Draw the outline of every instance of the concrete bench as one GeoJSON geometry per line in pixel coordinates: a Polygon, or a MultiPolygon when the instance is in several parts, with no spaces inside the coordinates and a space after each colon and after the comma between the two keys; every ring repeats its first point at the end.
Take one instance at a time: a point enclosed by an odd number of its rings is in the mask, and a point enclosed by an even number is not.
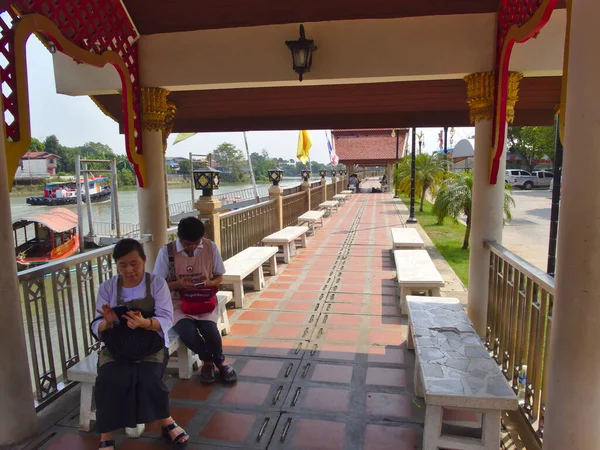
{"type": "Polygon", "coordinates": [[[426,250],[395,250],[394,254],[399,292],[399,301],[401,313],[406,315],[406,295],[412,295],[440,296],[440,288],[444,286],[444,280],[435,266],[426,250]]]}
{"type": "Polygon", "coordinates": [[[348,195],[339,193],[341,194],[338,194],[334,195],[333,199],[334,201],[338,201],[340,207],[344,205],[348,198],[348,195]]]}
{"type": "Polygon", "coordinates": [[[289,226],[264,238],[262,242],[270,246],[281,246],[283,250],[283,254],[277,254],[283,256],[284,263],[289,263],[292,257],[296,255],[296,240],[301,239],[301,248],[306,248],[307,244],[307,235],[309,228],[305,226],[289,226]]]}
{"type": "Polygon", "coordinates": [[[233,286],[233,298],[236,308],[242,308],[244,300],[244,289],[243,280],[252,274],[253,287],[255,291],[259,291],[263,289],[265,283],[264,279],[263,264],[269,263],[270,269],[270,274],[273,276],[277,274],[277,264],[276,260],[277,248],[271,247],[250,247],[235,255],[224,262],[225,268],[225,272],[222,283],[233,286]]]}
{"type": "Polygon", "coordinates": [[[302,226],[306,224],[309,228],[309,231],[314,235],[316,231],[316,226],[318,223],[322,227],[324,226],[324,222],[323,218],[325,213],[324,211],[309,211],[298,217],[298,225],[302,226]]]}
{"type": "MultiPolygon", "coordinates": [[[[98,352],[94,352],[67,370],[67,380],[80,382],[80,409],[79,430],[87,432],[91,431],[91,422],[96,420],[95,404],[93,406],[93,393],[97,374],[98,352]]],[[[193,354],[180,340],[176,332],[172,328],[169,332],[170,345],[169,350],[170,355],[177,351],[177,361],[169,362],[167,368],[178,368],[179,379],[191,379],[194,368],[200,363],[197,355],[193,354]]],[[[230,326],[225,304],[231,300],[232,296],[231,292],[218,292],[217,296],[218,300],[219,316],[217,324],[219,331],[224,335],[230,334],[230,326]]],[[[140,424],[137,428],[126,430],[129,437],[139,437],[144,430],[144,425],[140,424]]]]}
{"type": "Polygon", "coordinates": [[[331,216],[334,212],[338,212],[339,208],[339,202],[335,200],[331,200],[319,204],[320,209],[325,211],[326,212],[326,216],[331,216]]]}
{"type": "Polygon", "coordinates": [[[407,296],[409,321],[408,348],[415,350],[415,396],[425,398],[426,408],[422,450],[436,450],[440,448],[450,448],[460,450],[470,450],[475,449],[496,450],[500,449],[500,420],[502,410],[517,410],[518,400],[495,361],[491,357],[472,326],[464,309],[456,298],[407,296]],[[481,415],[482,430],[480,438],[453,435],[442,427],[443,409],[470,411],[481,415]]]}
{"type": "Polygon", "coordinates": [[[393,250],[404,249],[424,249],[424,242],[415,228],[392,228],[391,230],[393,246],[393,250]]]}
{"type": "Polygon", "coordinates": [[[344,190],[339,193],[341,194],[346,195],[350,195],[354,192],[351,190],[344,190]]]}

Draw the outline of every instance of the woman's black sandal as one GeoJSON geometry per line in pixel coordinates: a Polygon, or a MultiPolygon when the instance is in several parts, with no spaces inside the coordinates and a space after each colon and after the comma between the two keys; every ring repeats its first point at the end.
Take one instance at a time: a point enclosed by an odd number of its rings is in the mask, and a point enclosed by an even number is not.
{"type": "Polygon", "coordinates": [[[189,435],[184,431],[181,433],[174,439],[171,438],[169,432],[180,426],[175,422],[174,422],[162,428],[162,434],[168,441],[173,443],[176,449],[182,450],[187,448],[189,441],[189,435]],[[181,440],[186,437],[188,437],[188,440],[182,442],[181,440]]]}
{"type": "Polygon", "coordinates": [[[108,448],[112,447],[116,450],[116,445],[115,440],[106,440],[100,442],[99,448],[108,448]]]}

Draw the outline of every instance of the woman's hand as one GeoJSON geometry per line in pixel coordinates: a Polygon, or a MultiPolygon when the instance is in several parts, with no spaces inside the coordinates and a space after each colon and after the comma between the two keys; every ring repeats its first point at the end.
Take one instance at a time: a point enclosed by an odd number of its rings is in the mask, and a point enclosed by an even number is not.
{"type": "Polygon", "coordinates": [[[139,311],[133,312],[135,311],[129,311],[123,315],[127,320],[127,324],[130,329],[134,329],[139,328],[147,329],[151,327],[151,323],[150,319],[144,318],[139,311]]]}
{"type": "Polygon", "coordinates": [[[102,304],[102,309],[97,309],[97,312],[103,316],[105,322],[109,325],[110,325],[119,319],[113,310],[108,304],[104,304],[103,306],[102,304]]]}

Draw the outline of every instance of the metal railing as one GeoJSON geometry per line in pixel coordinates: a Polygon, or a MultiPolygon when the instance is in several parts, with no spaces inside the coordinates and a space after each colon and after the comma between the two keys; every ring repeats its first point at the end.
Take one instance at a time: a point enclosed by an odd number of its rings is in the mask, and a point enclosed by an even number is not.
{"type": "Polygon", "coordinates": [[[332,200],[335,194],[335,185],[333,184],[329,184],[325,187],[327,187],[327,200],[332,200]]]}
{"type": "Polygon", "coordinates": [[[291,195],[284,196],[282,201],[283,205],[283,225],[284,227],[297,225],[297,218],[308,211],[308,197],[307,192],[299,192],[291,195]]]}
{"type": "Polygon", "coordinates": [[[323,191],[324,187],[323,186],[319,184],[317,187],[311,188],[310,192],[311,198],[311,209],[314,210],[318,210],[319,208],[319,204],[323,203],[323,191]]]}
{"type": "Polygon", "coordinates": [[[188,212],[193,211],[194,207],[191,200],[187,201],[185,201],[172,204],[169,204],[169,213],[170,217],[176,216],[176,215],[188,213],[188,212]]]}
{"type": "MultiPolygon", "coordinates": [[[[90,334],[89,325],[95,314],[96,294],[98,286],[116,273],[112,258],[113,246],[109,246],[18,273],[20,288],[28,357],[33,390],[37,409],[41,409],[56,398],[64,388],[70,384],[67,378],[68,369],[98,348],[98,344],[90,334]]],[[[147,243],[152,238],[145,236],[139,240],[147,243]]]]}
{"type": "MultiPolygon", "coordinates": [[[[223,205],[227,205],[250,200],[256,200],[256,194],[253,188],[244,189],[232,192],[218,194],[214,195],[221,201],[223,205]]],[[[258,186],[257,189],[260,200],[269,196],[268,187],[264,186],[258,186]]]]}
{"type": "Polygon", "coordinates": [[[256,205],[229,212],[221,215],[220,219],[221,223],[221,252],[223,259],[227,259],[249,247],[261,244],[263,238],[275,232],[279,229],[277,214],[276,200],[274,199],[256,205]]]}
{"type": "Polygon", "coordinates": [[[490,269],[486,341],[489,349],[516,393],[519,389],[519,373],[526,368],[526,378],[524,399],[521,403],[521,411],[530,424],[530,429],[541,443],[543,432],[547,382],[553,306],[555,291],[554,279],[542,271],[495,242],[489,241],[484,244],[490,251],[490,269]]]}
{"type": "MultiPolygon", "coordinates": [[[[94,231],[97,236],[105,236],[116,237],[117,233],[111,222],[94,222],[94,231]]],[[[139,236],[140,230],[140,223],[121,223],[120,225],[121,237],[135,237],[139,236]]]]}

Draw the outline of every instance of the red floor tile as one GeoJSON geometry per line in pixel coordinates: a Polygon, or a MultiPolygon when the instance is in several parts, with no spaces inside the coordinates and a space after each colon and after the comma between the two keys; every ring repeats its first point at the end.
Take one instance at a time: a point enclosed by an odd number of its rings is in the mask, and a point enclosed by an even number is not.
{"type": "Polygon", "coordinates": [[[370,367],[367,369],[366,382],[367,385],[373,385],[395,387],[403,388],[406,387],[406,371],[402,369],[388,368],[370,367]]]}
{"type": "Polygon", "coordinates": [[[321,293],[312,291],[310,292],[293,292],[290,297],[293,300],[302,300],[315,301],[319,299],[320,294],[321,293]]]}
{"type": "Polygon", "coordinates": [[[269,285],[269,289],[280,290],[286,290],[290,289],[292,285],[288,283],[276,282],[278,283],[271,283],[273,284],[269,285]]]}
{"type": "Polygon", "coordinates": [[[270,312],[269,312],[246,311],[241,314],[238,319],[239,320],[243,321],[247,321],[266,322],[271,314],[270,312]]]}
{"type": "Polygon", "coordinates": [[[231,334],[234,336],[256,336],[261,328],[263,324],[248,324],[236,323],[231,326],[231,334]]]}
{"type": "Polygon", "coordinates": [[[327,325],[335,325],[347,327],[359,327],[362,323],[362,316],[354,315],[329,315],[327,321],[327,325]]]}
{"type": "Polygon", "coordinates": [[[332,342],[358,342],[360,331],[353,329],[330,329],[325,332],[324,340],[332,342]]]}
{"type": "Polygon", "coordinates": [[[306,324],[310,316],[309,314],[301,313],[296,313],[282,312],[277,315],[275,322],[278,323],[306,324]]]}
{"type": "Polygon", "coordinates": [[[310,311],[314,309],[314,304],[310,302],[309,302],[288,301],[285,305],[285,309],[289,311],[310,311]]]}
{"type": "Polygon", "coordinates": [[[405,340],[401,331],[375,330],[369,331],[369,341],[371,344],[388,345],[395,345],[393,346],[401,345],[405,340]]]}
{"type": "Polygon", "coordinates": [[[249,382],[239,381],[229,389],[222,398],[220,402],[227,404],[246,405],[259,406],[264,404],[271,387],[269,384],[249,382]]]}
{"type": "Polygon", "coordinates": [[[289,339],[303,338],[307,337],[310,330],[307,330],[307,326],[305,325],[298,326],[294,325],[275,325],[270,327],[265,336],[270,338],[289,339]]]}
{"type": "Polygon", "coordinates": [[[53,442],[48,450],[97,450],[99,443],[99,436],[75,433],[69,433],[61,436],[53,442]]]}
{"type": "Polygon", "coordinates": [[[249,360],[238,374],[242,377],[251,377],[272,378],[274,379],[278,377],[285,363],[278,361],[262,360],[249,360]]]}
{"type": "Polygon", "coordinates": [[[413,450],[418,448],[419,433],[415,429],[411,428],[378,425],[368,424],[365,431],[364,450],[413,450]]]}
{"type": "Polygon", "coordinates": [[[198,379],[193,378],[190,380],[180,380],[170,392],[170,397],[181,399],[201,401],[205,401],[212,393],[215,385],[204,385],[200,383],[198,379]]]}
{"type": "Polygon", "coordinates": [[[310,380],[316,382],[325,382],[346,384],[350,384],[352,380],[353,368],[352,366],[336,365],[332,364],[318,363],[315,368],[310,380]]]}
{"type": "Polygon", "coordinates": [[[384,393],[368,392],[366,400],[366,409],[367,415],[371,416],[395,418],[408,418],[412,415],[411,397],[407,395],[384,393]]]}
{"type": "Polygon", "coordinates": [[[270,290],[266,290],[261,292],[260,296],[261,300],[262,298],[269,299],[281,299],[285,296],[286,292],[272,291],[270,290]]]}
{"type": "Polygon", "coordinates": [[[255,415],[249,414],[231,413],[227,412],[214,412],[199,435],[204,438],[230,442],[236,442],[241,443],[247,440],[257,418],[255,415]]]}
{"type": "Polygon", "coordinates": [[[343,450],[346,430],[346,424],[342,423],[307,419],[297,419],[296,427],[291,438],[292,442],[292,448],[296,450],[343,450]]]}
{"type": "Polygon", "coordinates": [[[348,304],[334,304],[332,310],[332,312],[336,313],[345,314],[360,314],[362,311],[362,305],[348,304]]]}
{"type": "Polygon", "coordinates": [[[353,346],[349,346],[326,344],[320,345],[319,358],[322,359],[327,359],[348,361],[352,361],[356,359],[357,349],[353,346]]]}
{"type": "Polygon", "coordinates": [[[368,361],[378,363],[404,364],[405,358],[405,350],[396,348],[384,347],[373,347],[369,349],[368,356],[368,361]]]}
{"type": "Polygon", "coordinates": [[[309,409],[314,413],[333,412],[343,413],[348,411],[350,399],[350,391],[341,389],[334,389],[310,387],[311,388],[303,387],[305,391],[297,405],[302,408],[309,409]]]}
{"type": "Polygon", "coordinates": [[[250,307],[251,309],[255,309],[272,310],[277,309],[279,302],[274,301],[256,300],[255,301],[251,303],[250,307]]]}

